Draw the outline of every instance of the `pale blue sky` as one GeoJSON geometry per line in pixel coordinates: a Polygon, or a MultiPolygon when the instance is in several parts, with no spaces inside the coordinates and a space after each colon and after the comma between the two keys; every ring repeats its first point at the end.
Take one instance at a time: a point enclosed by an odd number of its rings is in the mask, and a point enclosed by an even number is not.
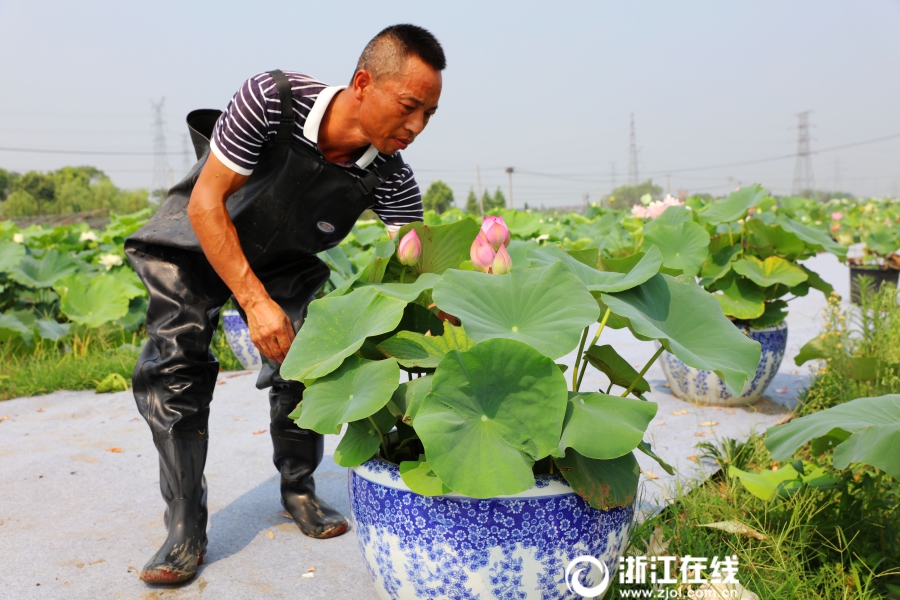
{"type": "MultiPolygon", "coordinates": [[[[149,2],[0,0],[0,147],[125,151],[152,151],[150,100],[165,96],[169,150],[182,151],[183,117],[193,107],[223,108],[244,79],[257,72],[277,68],[301,70],[330,83],[347,83],[361,48],[384,25],[409,21],[429,28],[443,42],[448,60],[440,109],[426,131],[404,154],[424,189],[434,178],[450,182],[460,202],[476,181],[475,166],[480,165],[484,187],[507,186],[503,166],[515,166],[514,193],[516,204],[573,205],[610,189],[613,163],[618,185],[627,179],[629,113],[635,113],[640,174],[666,186],[666,172],[672,172],[671,188],[724,193],[729,183],[757,181],[779,193],[789,192],[795,167],[792,159],[745,166],[677,172],[682,169],[748,161],[793,153],[796,149],[796,113],[810,109],[814,150],[900,133],[900,0],[739,2],[314,2],[149,2]]],[[[858,194],[900,194],[900,139],[813,156],[816,187],[833,188],[838,161],[841,187],[858,194]]],[[[0,152],[0,167],[15,170],[50,169],[69,164],[93,164],[107,171],[119,186],[148,186],[152,176],[152,157],[77,156],[0,152]]],[[[170,157],[177,179],[184,171],[181,156],[170,157]]]]}

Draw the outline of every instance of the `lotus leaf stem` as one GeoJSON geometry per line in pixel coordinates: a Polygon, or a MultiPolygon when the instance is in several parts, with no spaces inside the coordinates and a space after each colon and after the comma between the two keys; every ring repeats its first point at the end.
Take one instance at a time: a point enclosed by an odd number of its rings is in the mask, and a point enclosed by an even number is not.
{"type": "MultiPolygon", "coordinates": [[[[589,348],[596,344],[604,328],[611,313],[610,309],[608,307],[589,348]]],[[[581,383],[587,367],[587,359],[581,364],[581,369],[573,389],[576,392],[580,390],[581,383]]],[[[581,354],[581,349],[579,349],[579,357],[581,354]]]]}
{"type": "Polygon", "coordinates": [[[581,338],[573,370],[572,379],[572,387],[573,391],[577,391],[577,384],[579,367],[585,343],[588,335],[589,327],[585,327],[581,338]]]}
{"type": "Polygon", "coordinates": [[[371,415],[368,418],[378,434],[380,439],[380,443],[385,460],[391,460],[388,450],[384,435],[371,415]]]}
{"type": "Polygon", "coordinates": [[[664,349],[661,345],[660,347],[649,361],[645,365],[635,379],[621,396],[622,397],[626,397],[634,388],[640,379],[642,378],[649,368],[658,358],[662,353],[664,349]]]}

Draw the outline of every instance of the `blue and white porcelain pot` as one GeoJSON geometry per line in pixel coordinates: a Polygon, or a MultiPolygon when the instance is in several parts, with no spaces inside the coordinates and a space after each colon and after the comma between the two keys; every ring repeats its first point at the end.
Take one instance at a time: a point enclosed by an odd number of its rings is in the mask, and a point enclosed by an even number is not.
{"type": "Polygon", "coordinates": [[[221,314],[227,341],[232,351],[246,370],[260,370],[262,365],[261,357],[257,349],[251,341],[249,329],[237,310],[224,310],[221,314]]]}
{"type": "Polygon", "coordinates": [[[752,339],[761,344],[761,357],[754,379],[746,383],[739,398],[732,396],[715,373],[690,367],[668,352],[663,352],[661,364],[671,391],[676,397],[696,404],[726,406],[736,406],[749,405],[758,402],[777,373],[785,355],[788,333],[787,323],[783,321],[777,325],[768,328],[758,329],[746,326],[738,326],[752,339]]]}
{"type": "Polygon", "coordinates": [[[585,597],[570,590],[567,584],[567,568],[574,559],[586,556],[597,558],[594,565],[582,560],[569,572],[586,588],[601,586],[606,574],[612,582],[620,555],[624,552],[634,512],[632,506],[598,510],[587,504],[560,476],[537,476],[535,486],[519,494],[480,500],[456,494],[428,497],[414,493],[402,482],[397,465],[376,458],[350,470],[349,485],[352,514],[360,547],[380,598],[387,600],[416,600],[426,598],[452,598],[456,600],[578,600],[585,597]]]}

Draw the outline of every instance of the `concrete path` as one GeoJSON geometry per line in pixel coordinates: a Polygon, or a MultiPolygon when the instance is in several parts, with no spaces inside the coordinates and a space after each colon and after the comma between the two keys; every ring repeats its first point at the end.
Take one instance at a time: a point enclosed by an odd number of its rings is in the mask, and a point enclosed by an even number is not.
{"type": "MultiPolygon", "coordinates": [[[[138,580],[137,572],[165,538],[155,450],[144,422],[138,417],[130,392],[100,395],[89,392],[64,392],[0,402],[0,445],[0,598],[74,599],[129,598],[146,600],[288,598],[340,600],[368,600],[377,598],[358,549],[354,531],[334,540],[317,541],[303,536],[293,523],[279,515],[278,482],[271,460],[267,394],[255,389],[253,373],[221,373],[211,413],[209,461],[206,472],[209,484],[210,519],[208,560],[194,580],[179,588],[149,587],[138,580]]],[[[678,478],[690,485],[713,471],[713,465],[691,461],[697,441],[731,437],[744,440],[753,428],[759,432],[785,417],[786,412],[778,403],[788,405],[807,381],[808,371],[794,368],[792,360],[800,347],[817,333],[825,300],[816,292],[791,303],[789,349],[769,401],[749,409],[696,408],[667,394],[661,369],[653,366],[646,377],[655,391],[649,397],[661,406],[647,436],[658,453],[679,469],[678,478]]],[[[338,436],[328,436],[325,461],[316,476],[321,495],[348,514],[346,470],[336,466],[331,458],[338,436]]],[[[675,480],[641,455],[642,469],[659,477],[645,481],[642,509],[646,512],[666,503],[675,480]]],[[[627,333],[610,331],[602,336],[638,367],[654,353],[653,344],[635,342],[627,333]]],[[[847,293],[847,270],[828,255],[814,258],[809,264],[843,294],[847,293]]],[[[583,388],[597,387],[587,374],[583,388]]]]}

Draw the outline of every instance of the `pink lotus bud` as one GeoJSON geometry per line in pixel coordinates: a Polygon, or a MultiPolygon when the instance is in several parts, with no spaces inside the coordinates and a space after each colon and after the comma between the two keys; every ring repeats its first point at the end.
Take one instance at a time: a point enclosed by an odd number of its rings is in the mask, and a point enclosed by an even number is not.
{"type": "Polygon", "coordinates": [[[502,218],[498,216],[488,216],[484,218],[481,230],[486,236],[493,249],[498,250],[501,245],[506,246],[510,243],[510,234],[508,228],[502,218]]]}
{"type": "Polygon", "coordinates": [[[413,266],[417,263],[421,253],[421,243],[415,229],[412,229],[400,240],[398,251],[398,259],[402,265],[413,266]]]}
{"type": "Polygon", "coordinates": [[[504,246],[501,245],[499,249],[496,253],[493,260],[491,269],[493,274],[502,275],[508,273],[513,266],[511,257],[504,246]]]}
{"type": "Polygon", "coordinates": [[[478,236],[474,240],[470,249],[470,255],[474,268],[483,272],[488,272],[492,266],[495,257],[495,253],[489,241],[483,232],[479,232],[478,236]]]}
{"type": "Polygon", "coordinates": [[[843,218],[843,214],[840,212],[833,212],[831,215],[831,219],[835,221],[839,221],[843,218]]]}

